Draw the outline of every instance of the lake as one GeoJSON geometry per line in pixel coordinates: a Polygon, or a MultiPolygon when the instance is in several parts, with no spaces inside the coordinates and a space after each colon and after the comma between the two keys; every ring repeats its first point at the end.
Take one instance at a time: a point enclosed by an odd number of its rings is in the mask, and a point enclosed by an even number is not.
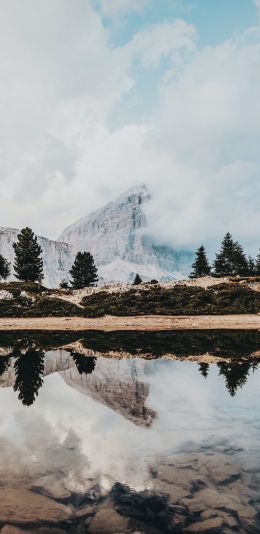
{"type": "Polygon", "coordinates": [[[0,524],[3,533],[33,532],[52,533],[122,533],[242,532],[260,533],[260,331],[94,332],[2,332],[0,336],[0,435],[1,445],[0,468],[0,524]]]}

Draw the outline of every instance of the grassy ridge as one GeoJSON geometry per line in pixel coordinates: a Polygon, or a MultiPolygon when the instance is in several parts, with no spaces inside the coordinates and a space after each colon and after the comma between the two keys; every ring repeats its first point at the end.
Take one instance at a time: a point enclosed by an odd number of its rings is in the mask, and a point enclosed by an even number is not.
{"type": "Polygon", "coordinates": [[[8,284],[0,284],[0,292],[3,291],[8,292],[13,298],[1,298],[0,303],[0,317],[44,317],[51,316],[55,317],[74,316],[81,315],[79,307],[67,301],[56,298],[49,298],[49,295],[55,292],[51,290],[48,290],[44,287],[38,284],[32,283],[24,283],[12,282],[8,284]]]}
{"type": "Polygon", "coordinates": [[[147,291],[142,291],[142,289],[132,288],[128,291],[124,293],[120,293],[108,294],[104,292],[100,292],[84,298],[81,303],[84,306],[83,315],[93,317],[105,315],[128,316],[153,314],[157,315],[207,315],[256,313],[260,312],[260,293],[246,287],[233,283],[228,284],[220,284],[207,289],[198,287],[178,286],[170,289],[166,289],[161,286],[153,286],[147,291]]]}
{"type": "Polygon", "coordinates": [[[231,314],[254,314],[260,312],[260,292],[255,291],[245,284],[239,284],[233,280],[228,283],[221,283],[206,289],[199,287],[180,285],[170,288],[166,288],[161,285],[150,285],[149,289],[138,286],[129,286],[129,290],[123,292],[109,293],[105,290],[94,293],[83,298],[79,306],[65,300],[68,293],[57,290],[49,290],[37,284],[26,284],[18,283],[0,284],[0,291],[8,292],[8,294],[3,293],[0,300],[0,317],[45,317],[49,316],[58,317],[70,316],[99,317],[106,315],[124,316],[147,315],[208,315],[231,314]]]}

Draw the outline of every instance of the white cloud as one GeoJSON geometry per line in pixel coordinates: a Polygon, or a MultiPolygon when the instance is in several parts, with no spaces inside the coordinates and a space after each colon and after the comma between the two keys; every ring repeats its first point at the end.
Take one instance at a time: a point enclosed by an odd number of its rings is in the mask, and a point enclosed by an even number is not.
{"type": "Polygon", "coordinates": [[[144,10],[148,3],[148,0],[99,0],[99,4],[101,8],[102,15],[109,18],[114,18],[122,15],[128,12],[133,11],[137,13],[141,13],[144,10]]]}
{"type": "MultiPolygon", "coordinates": [[[[1,225],[20,227],[28,223],[39,233],[55,237],[67,225],[136,183],[147,182],[156,198],[148,218],[153,221],[152,230],[157,237],[178,246],[195,246],[203,240],[213,246],[225,231],[229,230],[255,250],[259,242],[259,209],[257,203],[259,197],[260,89],[260,42],[256,33],[253,44],[246,36],[211,47],[198,48],[195,28],[179,20],[150,25],[140,31],[123,47],[110,46],[108,30],[102,26],[102,19],[89,0],[58,0],[54,3],[50,0],[24,0],[23,4],[18,0],[0,1],[1,10],[0,29],[0,47],[1,81],[0,88],[1,138],[0,161],[1,225]],[[133,103],[129,106],[130,94],[140,107],[148,100],[150,90],[156,93],[152,106],[139,118],[133,103]],[[118,105],[126,118],[121,126],[111,130],[108,126],[118,112],[118,105]]],[[[129,2],[102,2],[108,9],[118,11],[129,8],[129,2]]]]}
{"type": "Polygon", "coordinates": [[[154,121],[155,143],[166,154],[172,153],[174,159],[170,165],[168,179],[165,175],[165,188],[171,188],[174,226],[170,230],[174,242],[198,243],[201,239],[215,240],[223,233],[229,229],[245,241],[250,241],[255,248],[259,242],[259,227],[260,217],[256,199],[259,194],[259,177],[260,165],[258,147],[260,136],[259,122],[260,118],[260,44],[242,45],[238,42],[229,42],[213,48],[207,48],[199,52],[193,61],[185,66],[180,76],[166,82],[162,92],[161,106],[154,121]]]}
{"type": "Polygon", "coordinates": [[[133,54],[137,54],[140,58],[146,68],[156,68],[162,58],[169,57],[176,61],[178,57],[177,53],[181,51],[183,60],[183,51],[185,55],[191,53],[195,48],[196,32],[193,26],[186,23],[185,21],[177,19],[176,21],[160,23],[152,25],[147,29],[142,30],[137,33],[126,47],[133,54]]]}

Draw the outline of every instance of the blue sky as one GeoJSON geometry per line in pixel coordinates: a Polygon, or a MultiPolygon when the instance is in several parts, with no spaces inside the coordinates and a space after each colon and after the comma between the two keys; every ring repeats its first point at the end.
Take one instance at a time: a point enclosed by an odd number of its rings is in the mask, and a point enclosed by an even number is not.
{"type": "MultiPolygon", "coordinates": [[[[145,26],[178,17],[183,18],[188,22],[194,25],[198,29],[199,43],[201,46],[218,44],[217,43],[229,38],[234,34],[242,32],[256,23],[257,11],[253,0],[151,0],[142,13],[128,13],[117,27],[113,29],[111,40],[117,45],[121,45],[127,42],[132,36],[135,33],[145,26]]],[[[111,22],[108,18],[104,17],[104,24],[111,26],[111,22]]],[[[98,1],[96,5],[98,9],[98,1]]]]}
{"type": "Polygon", "coordinates": [[[180,248],[194,248],[204,242],[211,251],[218,245],[225,232],[230,231],[254,255],[260,246],[260,212],[259,207],[260,185],[260,0],[72,0],[0,0],[1,13],[0,26],[0,114],[0,171],[1,225],[13,227],[31,226],[38,234],[56,238],[68,224],[96,209],[131,187],[146,182],[153,196],[148,219],[149,231],[161,242],[180,248]]]}

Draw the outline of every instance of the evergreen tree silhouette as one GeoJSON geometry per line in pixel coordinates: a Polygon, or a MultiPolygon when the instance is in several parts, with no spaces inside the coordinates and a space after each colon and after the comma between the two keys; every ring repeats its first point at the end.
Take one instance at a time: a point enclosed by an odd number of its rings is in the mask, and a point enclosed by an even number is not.
{"type": "Polygon", "coordinates": [[[95,285],[98,280],[97,271],[94,261],[94,259],[90,252],[78,252],[75,258],[74,263],[70,271],[71,277],[72,277],[71,284],[74,289],[81,289],[85,287],[90,287],[95,285]]]}
{"type": "Polygon", "coordinates": [[[15,257],[14,268],[16,275],[15,275],[19,280],[27,282],[29,281],[34,282],[38,281],[39,283],[43,278],[43,261],[41,257],[42,250],[33,231],[30,228],[26,227],[18,235],[17,242],[12,244],[15,252],[15,257]]]}
{"type": "Polygon", "coordinates": [[[218,364],[219,372],[219,376],[225,376],[225,381],[226,387],[232,398],[236,395],[238,388],[242,388],[246,384],[250,371],[251,366],[250,362],[239,363],[235,362],[233,363],[219,362],[218,364]]]}
{"type": "Polygon", "coordinates": [[[29,406],[33,404],[40,388],[42,387],[43,381],[42,377],[44,370],[44,359],[45,353],[30,346],[24,354],[20,351],[15,350],[21,354],[16,359],[14,366],[16,379],[14,386],[14,390],[19,392],[18,398],[22,401],[23,404],[29,406]]]}
{"type": "Polygon", "coordinates": [[[255,273],[255,263],[253,258],[249,255],[248,260],[248,274],[249,276],[253,276],[255,273]]]}
{"type": "Polygon", "coordinates": [[[260,276],[260,249],[259,252],[256,258],[255,262],[255,266],[254,273],[259,276],[260,276]]]}
{"type": "Polygon", "coordinates": [[[210,364],[206,363],[203,362],[199,364],[199,370],[202,376],[206,379],[208,375],[209,371],[209,365],[210,364]]]}
{"type": "Polygon", "coordinates": [[[137,273],[135,276],[133,283],[133,285],[140,285],[142,282],[142,280],[139,274],[137,273]]]}
{"type": "Polygon", "coordinates": [[[190,275],[190,278],[194,278],[203,277],[211,274],[211,268],[209,264],[204,246],[203,245],[198,248],[198,249],[195,254],[195,260],[192,266],[192,271],[190,275]]]}
{"type": "Polygon", "coordinates": [[[71,352],[71,355],[76,365],[79,374],[90,374],[94,371],[96,363],[96,358],[94,357],[88,357],[76,352],[71,352]]]}
{"type": "Polygon", "coordinates": [[[6,280],[10,274],[10,264],[1,254],[0,256],[0,279],[6,280]]]}
{"type": "Polygon", "coordinates": [[[216,254],[216,258],[214,262],[214,268],[216,276],[248,276],[249,270],[248,262],[242,247],[239,243],[234,241],[229,231],[225,236],[222,242],[220,252],[216,254]]]}

